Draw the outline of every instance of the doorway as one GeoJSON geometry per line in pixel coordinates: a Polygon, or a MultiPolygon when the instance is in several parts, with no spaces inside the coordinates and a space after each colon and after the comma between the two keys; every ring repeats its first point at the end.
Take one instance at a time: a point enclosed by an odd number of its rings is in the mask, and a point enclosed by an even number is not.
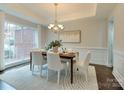
{"type": "Polygon", "coordinates": [[[112,67],[113,67],[113,56],[114,42],[114,18],[112,18],[114,17],[110,18],[108,26],[108,62],[107,66],[112,67]]]}

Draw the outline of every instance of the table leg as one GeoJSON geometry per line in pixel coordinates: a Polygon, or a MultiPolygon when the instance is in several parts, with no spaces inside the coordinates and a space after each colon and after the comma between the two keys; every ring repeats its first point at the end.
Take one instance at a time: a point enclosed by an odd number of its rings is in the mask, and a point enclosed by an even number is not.
{"type": "Polygon", "coordinates": [[[30,51],[30,70],[32,70],[32,53],[30,51]]]}
{"type": "Polygon", "coordinates": [[[73,59],[71,59],[71,85],[73,82],[73,59]]]}

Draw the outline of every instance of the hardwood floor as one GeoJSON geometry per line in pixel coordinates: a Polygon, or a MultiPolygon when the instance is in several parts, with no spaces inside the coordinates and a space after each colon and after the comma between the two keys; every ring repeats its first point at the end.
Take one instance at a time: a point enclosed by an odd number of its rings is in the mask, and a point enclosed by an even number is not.
{"type": "MultiPolygon", "coordinates": [[[[112,73],[112,68],[109,68],[105,66],[90,64],[94,66],[95,66],[97,79],[99,90],[123,90],[123,89],[120,85],[115,78],[112,73]]],[[[0,82],[0,86],[2,83],[3,88],[5,86],[3,85],[7,85],[2,82],[0,82]]],[[[22,64],[24,65],[20,65],[23,66],[28,65],[26,64],[22,64]]],[[[10,68],[6,70],[12,69],[14,68],[10,68]]],[[[17,66],[16,68],[20,67],[21,66],[17,66]]],[[[0,74],[2,74],[1,72],[0,74]]]]}
{"type": "Polygon", "coordinates": [[[92,65],[95,66],[97,78],[98,86],[99,86],[99,90],[123,90],[123,89],[115,78],[112,73],[112,68],[106,67],[107,66],[96,65],[92,65]]]}

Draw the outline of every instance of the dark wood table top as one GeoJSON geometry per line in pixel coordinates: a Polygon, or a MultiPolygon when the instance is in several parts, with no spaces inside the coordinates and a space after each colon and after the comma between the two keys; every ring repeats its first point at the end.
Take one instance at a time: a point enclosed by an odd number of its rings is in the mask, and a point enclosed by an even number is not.
{"type": "MultiPolygon", "coordinates": [[[[67,59],[74,58],[75,57],[75,53],[59,53],[60,57],[63,58],[69,58],[67,59]]],[[[47,52],[42,52],[42,55],[46,56],[47,54],[47,52]]]]}

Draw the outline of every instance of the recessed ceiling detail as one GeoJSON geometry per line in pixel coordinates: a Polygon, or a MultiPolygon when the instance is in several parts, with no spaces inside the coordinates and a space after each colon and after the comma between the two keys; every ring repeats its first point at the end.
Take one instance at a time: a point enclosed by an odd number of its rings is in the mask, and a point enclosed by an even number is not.
{"type": "MultiPolygon", "coordinates": [[[[97,19],[103,19],[107,18],[112,11],[116,5],[117,4],[109,3],[97,3],[99,4],[93,3],[59,3],[57,14],[58,16],[58,22],[61,22],[74,20],[86,18],[90,18],[89,17],[97,19]]],[[[54,17],[55,13],[54,15],[55,11],[54,4],[52,3],[16,3],[10,4],[12,3],[6,4],[2,4],[1,2],[0,6],[0,10],[5,12],[5,13],[19,17],[32,22],[37,24],[48,25],[50,23],[54,22],[55,18],[54,17]]]]}
{"type": "MultiPolygon", "coordinates": [[[[58,7],[58,21],[66,21],[78,19],[88,17],[95,16],[96,12],[97,4],[90,4],[92,3],[88,4],[78,3],[75,4],[71,3],[72,4],[68,3],[60,3],[58,7]]],[[[23,4],[23,5],[31,10],[42,17],[48,21],[49,21],[49,22],[54,20],[54,4],[50,3],[44,4],[46,3],[42,4],[44,3],[40,4],[23,4]]]]}

